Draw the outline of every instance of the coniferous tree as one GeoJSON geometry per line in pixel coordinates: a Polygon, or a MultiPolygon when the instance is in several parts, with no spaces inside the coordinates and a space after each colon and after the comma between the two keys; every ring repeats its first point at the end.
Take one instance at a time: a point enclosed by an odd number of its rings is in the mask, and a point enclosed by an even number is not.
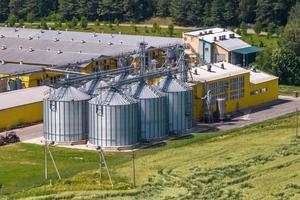
{"type": "Polygon", "coordinates": [[[9,0],[1,0],[0,3],[0,22],[4,22],[7,18],[9,13],[8,4],[9,6],[9,0]]]}

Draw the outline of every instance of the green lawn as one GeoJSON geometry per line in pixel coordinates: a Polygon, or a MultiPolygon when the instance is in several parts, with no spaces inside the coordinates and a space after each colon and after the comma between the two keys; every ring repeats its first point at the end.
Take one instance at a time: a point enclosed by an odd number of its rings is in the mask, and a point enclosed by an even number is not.
{"type": "Polygon", "coordinates": [[[293,95],[293,91],[299,91],[300,93],[300,86],[296,86],[284,85],[279,85],[279,93],[282,95],[291,96],[293,95]]]}
{"type": "Polygon", "coordinates": [[[97,154],[93,152],[55,148],[54,154],[64,177],[71,176],[60,181],[53,181],[52,185],[48,184],[28,190],[30,188],[44,183],[43,178],[43,157],[40,146],[19,144],[0,148],[0,179],[4,187],[4,191],[10,199],[39,196],[37,199],[95,199],[105,198],[112,199],[193,199],[197,198],[204,199],[300,199],[300,140],[295,139],[294,121],[293,116],[288,116],[240,129],[224,132],[211,132],[195,134],[193,136],[179,139],[151,148],[139,150],[136,155],[137,188],[132,189],[132,165],[130,153],[108,153],[106,157],[111,170],[115,188],[109,187],[107,175],[102,185],[99,184],[99,174],[97,169],[97,154]]]}
{"type": "Polygon", "coordinates": [[[252,34],[249,34],[242,36],[242,39],[246,42],[254,46],[261,47],[262,44],[263,49],[265,47],[276,48],[278,45],[278,38],[276,37],[270,37],[262,35],[252,34]]]}

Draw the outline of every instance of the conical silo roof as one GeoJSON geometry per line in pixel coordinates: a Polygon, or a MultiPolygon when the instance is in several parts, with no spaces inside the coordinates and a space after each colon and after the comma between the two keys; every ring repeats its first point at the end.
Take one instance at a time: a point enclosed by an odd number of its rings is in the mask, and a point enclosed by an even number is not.
{"type": "Polygon", "coordinates": [[[91,95],[94,94],[99,94],[100,92],[100,88],[108,86],[108,85],[105,81],[98,79],[96,80],[92,80],[88,82],[79,88],[77,88],[81,91],[91,95]]]}
{"type": "Polygon", "coordinates": [[[165,78],[161,80],[158,84],[159,89],[160,89],[164,92],[180,92],[190,90],[192,89],[185,83],[173,77],[168,76],[168,77],[165,78]]]}
{"type": "Polygon", "coordinates": [[[67,87],[61,87],[57,89],[53,90],[53,88],[46,97],[47,100],[54,101],[78,101],[89,100],[90,98],[90,96],[71,86],[67,87]]]}
{"type": "Polygon", "coordinates": [[[143,99],[157,98],[165,96],[166,94],[162,92],[158,89],[150,85],[143,82],[139,82],[141,83],[136,83],[132,85],[129,89],[129,94],[136,98],[143,99]]]}
{"type": "Polygon", "coordinates": [[[108,105],[112,106],[123,105],[127,105],[135,103],[137,103],[137,100],[136,100],[132,97],[122,92],[118,91],[114,89],[110,89],[110,90],[105,91],[100,94],[96,97],[90,100],[89,103],[99,105],[108,105]]]}

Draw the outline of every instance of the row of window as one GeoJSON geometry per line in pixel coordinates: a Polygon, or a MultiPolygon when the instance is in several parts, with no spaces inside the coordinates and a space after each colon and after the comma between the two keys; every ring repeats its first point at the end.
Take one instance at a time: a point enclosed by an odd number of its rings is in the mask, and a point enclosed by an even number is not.
{"type": "Polygon", "coordinates": [[[213,105],[215,103],[217,98],[225,98],[226,100],[230,99],[231,100],[243,98],[245,94],[244,86],[245,81],[243,76],[240,77],[232,78],[233,79],[220,81],[218,82],[210,83],[208,88],[211,92],[212,97],[212,101],[213,105]],[[228,92],[228,87],[230,90],[230,92],[228,92]],[[228,97],[229,95],[229,99],[228,97]]]}
{"type": "Polygon", "coordinates": [[[252,90],[250,93],[250,95],[253,95],[251,96],[256,95],[260,93],[264,93],[268,92],[268,88],[262,88],[259,90],[252,90]]]}

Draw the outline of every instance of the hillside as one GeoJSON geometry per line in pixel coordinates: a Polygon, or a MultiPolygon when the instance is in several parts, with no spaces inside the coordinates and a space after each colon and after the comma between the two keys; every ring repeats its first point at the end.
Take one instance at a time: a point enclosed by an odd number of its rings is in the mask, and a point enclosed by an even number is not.
{"type": "MultiPolygon", "coordinates": [[[[114,191],[110,186],[106,175],[103,185],[99,185],[99,175],[95,159],[97,155],[93,152],[88,152],[72,150],[66,150],[59,148],[55,148],[53,153],[58,161],[58,165],[62,172],[63,177],[69,176],[79,171],[85,171],[89,168],[94,170],[84,172],[60,181],[55,181],[51,184],[31,189],[26,184],[22,187],[28,191],[12,192],[6,196],[12,199],[36,196],[41,196],[33,199],[97,199],[104,197],[111,199],[218,199],[300,199],[300,179],[299,175],[300,163],[300,140],[295,140],[294,116],[289,116],[229,132],[215,132],[194,134],[193,136],[174,140],[163,145],[141,150],[136,153],[137,189],[132,189],[131,183],[132,165],[130,153],[107,153],[106,157],[112,173],[114,184],[114,191]]],[[[43,159],[40,151],[40,158],[25,154],[31,149],[37,151],[43,149],[34,145],[27,145],[19,144],[12,147],[2,147],[0,153],[1,161],[5,152],[14,151],[16,156],[26,155],[23,159],[29,159],[27,164],[24,160],[15,168],[23,168],[22,174],[27,174],[25,181],[31,183],[31,179],[42,180],[43,168],[43,159]],[[30,163],[30,159],[34,159],[36,167],[34,171],[22,166],[35,165],[30,163]],[[34,174],[31,178],[30,174],[34,174]]],[[[11,166],[13,160],[0,164],[0,172],[6,166],[11,166]]]]}

